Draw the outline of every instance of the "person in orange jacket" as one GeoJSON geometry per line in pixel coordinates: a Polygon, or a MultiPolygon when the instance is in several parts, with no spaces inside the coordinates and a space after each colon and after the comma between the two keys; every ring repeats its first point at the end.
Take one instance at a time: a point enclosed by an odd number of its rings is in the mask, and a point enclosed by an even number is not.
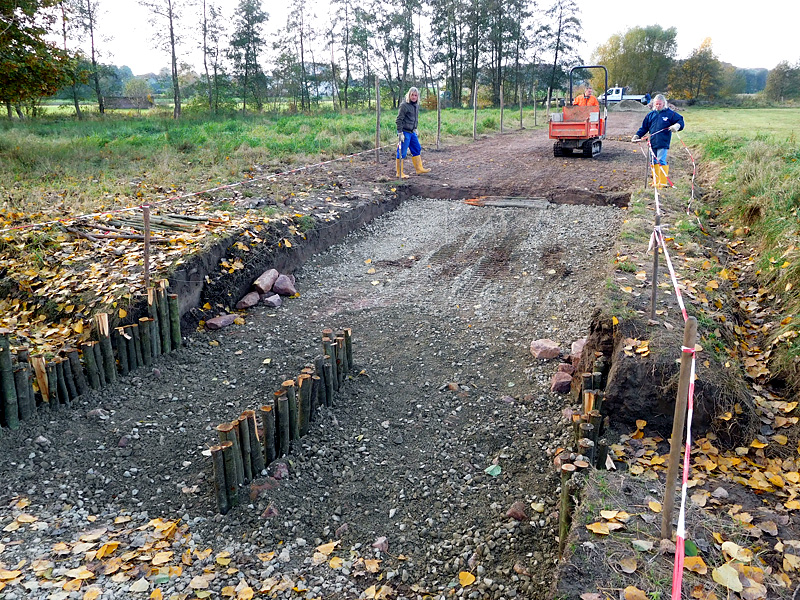
{"type": "Polygon", "coordinates": [[[581,106],[599,106],[598,99],[593,95],[593,91],[591,87],[587,86],[584,91],[583,94],[576,97],[572,105],[581,106]]]}

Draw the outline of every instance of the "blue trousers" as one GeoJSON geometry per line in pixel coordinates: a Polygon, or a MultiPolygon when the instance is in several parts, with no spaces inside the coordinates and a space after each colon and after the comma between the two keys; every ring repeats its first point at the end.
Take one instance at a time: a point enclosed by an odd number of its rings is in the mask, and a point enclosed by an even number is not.
{"type": "Polygon", "coordinates": [[[668,165],[667,160],[668,148],[659,148],[651,150],[655,155],[653,158],[651,155],[651,159],[655,164],[662,165],[668,165]]]}
{"type": "Polygon", "coordinates": [[[397,159],[406,158],[409,149],[412,157],[421,155],[421,147],[417,135],[412,132],[404,132],[404,141],[398,144],[396,157],[397,159]]]}

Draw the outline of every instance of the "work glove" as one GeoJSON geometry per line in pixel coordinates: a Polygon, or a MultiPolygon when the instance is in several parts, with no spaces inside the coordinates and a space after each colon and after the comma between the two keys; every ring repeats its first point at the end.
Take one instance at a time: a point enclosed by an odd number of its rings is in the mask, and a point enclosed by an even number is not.
{"type": "Polygon", "coordinates": [[[414,134],[418,136],[418,129],[414,128],[416,129],[413,130],[414,134]]]}
{"type": "Polygon", "coordinates": [[[680,129],[680,124],[678,123],[674,123],[676,124],[672,124],[669,128],[670,131],[674,132],[678,132],[680,129]]]}
{"type": "Polygon", "coordinates": [[[635,135],[631,138],[631,142],[637,142],[641,141],[641,138],[637,135],[635,135]]]}
{"type": "Polygon", "coordinates": [[[400,144],[404,143],[405,139],[405,137],[404,132],[398,132],[398,139],[400,144]]]}

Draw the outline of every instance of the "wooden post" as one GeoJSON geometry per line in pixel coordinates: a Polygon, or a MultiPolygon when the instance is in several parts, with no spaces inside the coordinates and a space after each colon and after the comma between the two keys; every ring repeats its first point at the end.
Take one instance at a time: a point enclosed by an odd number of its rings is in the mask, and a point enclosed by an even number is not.
{"type": "Polygon", "coordinates": [[[113,384],[116,380],[116,364],[110,334],[108,316],[106,313],[99,313],[95,315],[101,352],[103,356],[103,367],[107,384],[113,384]]]}
{"type": "Polygon", "coordinates": [[[143,213],[144,233],[144,289],[147,290],[150,286],[150,206],[146,204],[142,206],[143,213]]]}
{"type": "Polygon", "coordinates": [[[79,395],[82,395],[88,392],[88,385],[85,378],[83,368],[77,349],[71,348],[66,351],[66,356],[70,363],[73,378],[79,395]]]}
{"type": "Polygon", "coordinates": [[[2,392],[3,404],[2,409],[5,416],[5,423],[10,429],[15,430],[19,428],[19,414],[18,401],[12,364],[12,360],[10,347],[9,330],[0,330],[0,388],[2,392]]]}
{"type": "Polygon", "coordinates": [[[94,356],[95,364],[97,368],[97,372],[100,382],[101,388],[107,386],[106,376],[104,366],[104,361],[100,344],[98,341],[92,348],[94,356]]]}
{"type": "Polygon", "coordinates": [[[560,502],[559,525],[559,557],[562,557],[565,546],[569,528],[570,514],[570,503],[569,484],[571,475],[576,469],[575,465],[568,463],[563,463],[560,471],[561,479],[561,491],[560,502]]]}
{"type": "Polygon", "coordinates": [[[71,363],[68,354],[62,364],[65,378],[65,383],[68,389],[69,399],[72,400],[76,399],[79,395],[75,380],[71,363]]]}
{"type": "Polygon", "coordinates": [[[477,136],[477,92],[478,90],[477,73],[474,84],[473,101],[473,140],[476,140],[477,136]]]}
{"type": "Polygon", "coordinates": [[[24,421],[32,417],[35,409],[30,380],[30,372],[28,363],[20,362],[14,369],[15,387],[17,396],[19,420],[24,421]]]}
{"type": "Polygon", "coordinates": [[[346,343],[344,333],[341,331],[337,331],[335,340],[338,346],[342,368],[342,377],[346,376],[350,369],[349,364],[347,360],[346,343]]]}
{"type": "MultiPolygon", "coordinates": [[[[295,440],[299,438],[299,430],[297,427],[297,416],[296,385],[294,379],[282,381],[281,390],[287,397],[287,405],[289,424],[289,440],[295,440]]],[[[283,441],[281,440],[281,446],[283,441]]]]}
{"type": "Polygon", "coordinates": [[[133,339],[137,368],[144,366],[143,355],[143,351],[141,346],[141,342],[138,322],[129,326],[129,330],[133,339]]]}
{"type": "Polygon", "coordinates": [[[182,346],[180,323],[180,314],[179,303],[177,294],[168,294],[168,300],[169,308],[171,341],[172,349],[175,350],[182,346]]]}
{"type": "Polygon", "coordinates": [[[152,350],[153,350],[151,337],[151,325],[152,319],[148,317],[143,317],[139,319],[139,333],[141,345],[143,365],[149,368],[152,364],[152,350]]]}
{"type": "Polygon", "coordinates": [[[126,342],[128,353],[128,363],[129,373],[139,368],[138,362],[132,325],[127,325],[122,328],[122,335],[126,338],[126,342]]]}
{"type": "Polygon", "coordinates": [[[160,327],[159,320],[158,295],[155,288],[150,288],[147,290],[148,310],[148,316],[152,319],[151,326],[151,332],[152,356],[155,358],[163,353],[162,351],[160,327]]]}
{"type": "Polygon", "coordinates": [[[124,330],[121,326],[115,329],[115,344],[119,361],[119,368],[121,376],[126,376],[129,372],[129,354],[127,344],[127,339],[124,335],[124,330]]]}
{"type": "Polygon", "coordinates": [[[166,291],[163,280],[156,289],[157,299],[157,303],[162,353],[166,354],[171,351],[171,339],[169,315],[169,307],[168,307],[166,291]]]}
{"type": "Polygon", "coordinates": [[[217,502],[218,510],[223,515],[227,513],[230,508],[225,477],[224,457],[222,445],[215,445],[210,447],[213,468],[214,480],[215,494],[217,502]]]}
{"type": "Polygon", "coordinates": [[[250,440],[251,462],[253,474],[253,479],[257,478],[265,468],[264,459],[264,455],[261,442],[258,435],[258,430],[256,416],[254,410],[246,410],[241,414],[248,422],[248,429],[250,440]]]}
{"type": "MultiPolygon", "coordinates": [[[[518,69],[517,78],[518,83],[519,117],[519,128],[524,130],[523,119],[523,89],[521,75],[518,69]]],[[[534,99],[534,112],[535,110],[535,97],[534,99]]]]}
{"type": "Polygon", "coordinates": [[[441,149],[440,148],[441,128],[441,96],[438,81],[436,82],[437,104],[437,123],[436,146],[437,150],[441,149]]]}
{"type": "Polygon", "coordinates": [[[310,375],[304,373],[298,377],[298,405],[299,409],[298,414],[299,427],[298,428],[299,436],[304,436],[308,433],[310,426],[311,400],[312,382],[310,375]]]}
{"type": "Polygon", "coordinates": [[[250,441],[249,421],[242,413],[236,422],[235,427],[238,427],[240,445],[244,475],[244,484],[248,484],[253,478],[250,441]]]}
{"type": "Polygon", "coordinates": [[[534,66],[533,97],[533,107],[534,123],[534,127],[538,126],[537,117],[536,92],[536,84],[535,59],[534,62],[534,66]]]}
{"type": "Polygon", "coordinates": [[[324,358],[323,369],[323,373],[325,392],[325,405],[331,408],[334,404],[333,397],[334,387],[333,382],[334,380],[332,363],[333,359],[330,355],[325,355],[324,358]]]}
{"type": "Polygon", "coordinates": [[[331,330],[324,330],[322,340],[323,354],[331,357],[331,363],[332,384],[334,390],[338,391],[338,378],[336,358],[332,342],[333,334],[331,330]],[[330,335],[325,335],[325,331],[329,331],[330,335]]]}
{"type": "Polygon", "coordinates": [[[55,364],[51,361],[46,364],[46,374],[48,382],[48,396],[47,400],[49,404],[49,409],[52,411],[58,411],[59,407],[58,388],[57,372],[55,364]]]}
{"type": "MultiPolygon", "coordinates": [[[[653,264],[652,275],[653,279],[652,284],[650,319],[655,321],[656,315],[657,291],[659,263],[659,254],[660,240],[657,236],[653,251],[653,264]]],[[[655,231],[660,231],[660,214],[655,214],[655,231]]],[[[660,232],[656,235],[660,236],[660,232]]]]}
{"type": "Polygon", "coordinates": [[[71,406],[68,389],[66,383],[64,371],[64,363],[67,362],[65,358],[56,358],[54,361],[58,382],[58,387],[60,403],[65,405],[69,409],[71,406]]]}
{"type": "Polygon", "coordinates": [[[229,508],[239,506],[238,485],[233,444],[231,441],[227,440],[219,444],[222,449],[223,455],[224,470],[225,476],[225,486],[227,494],[229,508]]]}
{"type": "Polygon", "coordinates": [[[287,395],[284,392],[277,396],[277,425],[279,446],[277,453],[279,457],[286,456],[289,451],[289,438],[290,434],[289,419],[289,404],[287,395]]]}
{"type": "MultiPolygon", "coordinates": [[[[689,352],[682,352],[678,387],[670,446],[669,460],[665,486],[665,491],[662,514],[661,533],[662,539],[672,539],[672,515],[674,507],[675,487],[678,473],[687,408],[691,366],[693,358],[693,354],[689,352]]],[[[695,317],[689,317],[685,323],[683,343],[683,348],[695,349],[697,330],[697,321],[695,317]]]]}
{"type": "Polygon", "coordinates": [[[504,98],[503,96],[504,92],[503,83],[501,81],[500,88],[500,133],[502,134],[504,131],[504,98]]]}
{"type": "Polygon", "coordinates": [[[80,344],[89,377],[89,383],[92,389],[100,389],[100,380],[97,365],[95,361],[95,355],[94,348],[97,343],[98,342],[91,341],[80,344]]]}
{"type": "Polygon", "coordinates": [[[380,165],[380,139],[381,117],[380,87],[379,77],[376,73],[375,78],[375,86],[376,108],[376,131],[375,154],[376,165],[380,165]]]}
{"type": "MultiPolygon", "coordinates": [[[[49,402],[49,392],[47,375],[46,370],[46,365],[44,356],[40,354],[30,356],[30,363],[37,381],[43,403],[49,402]]],[[[34,407],[35,405],[35,398],[34,400],[34,407]]]]}
{"type": "Polygon", "coordinates": [[[320,399],[323,394],[321,377],[316,374],[311,377],[312,384],[311,399],[311,411],[309,417],[310,422],[315,422],[317,410],[321,403],[320,399]]]}
{"type": "Polygon", "coordinates": [[[244,469],[241,460],[241,453],[237,435],[234,429],[234,423],[224,423],[217,426],[216,429],[221,443],[227,442],[231,442],[232,446],[233,462],[234,476],[237,486],[243,484],[244,476],[244,469]]]}
{"type": "Polygon", "coordinates": [[[266,467],[273,462],[276,456],[275,441],[275,412],[272,405],[264,405],[260,407],[261,417],[264,434],[264,458],[266,467]]]}

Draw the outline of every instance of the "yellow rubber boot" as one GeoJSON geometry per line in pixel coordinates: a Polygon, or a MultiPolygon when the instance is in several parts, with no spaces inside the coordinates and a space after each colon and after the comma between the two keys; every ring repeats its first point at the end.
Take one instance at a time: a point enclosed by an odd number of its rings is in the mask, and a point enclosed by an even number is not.
{"type": "Polygon", "coordinates": [[[397,178],[403,179],[410,178],[409,176],[404,174],[403,169],[403,159],[396,159],[396,174],[397,178]]]}
{"type": "Polygon", "coordinates": [[[651,167],[654,171],[655,186],[659,188],[669,187],[670,186],[668,178],[669,166],[665,165],[656,164],[651,167]]]}
{"type": "Polygon", "coordinates": [[[421,156],[412,156],[412,162],[416,170],[416,173],[419,174],[429,173],[432,169],[428,169],[423,166],[421,156]]]}

